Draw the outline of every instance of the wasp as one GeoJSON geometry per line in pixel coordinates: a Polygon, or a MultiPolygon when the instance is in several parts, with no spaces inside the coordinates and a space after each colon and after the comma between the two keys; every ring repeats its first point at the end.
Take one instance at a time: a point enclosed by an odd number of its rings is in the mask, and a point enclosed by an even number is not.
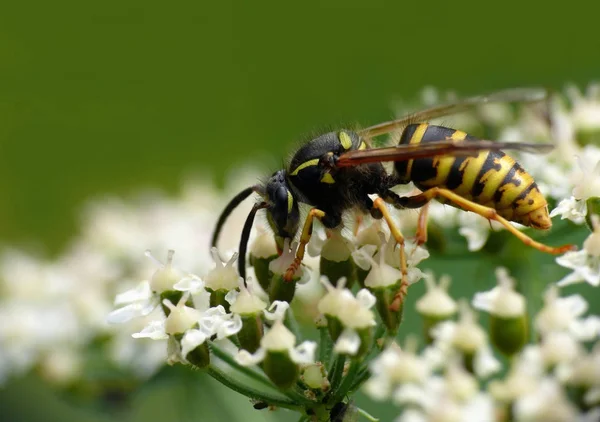
{"type": "Polygon", "coordinates": [[[494,102],[530,102],[543,100],[546,95],[544,90],[533,88],[517,88],[436,106],[358,131],[344,129],[319,135],[299,148],[286,168],[274,172],[266,182],[246,188],[232,199],[221,214],[213,234],[212,245],[216,245],[222,227],[232,210],[253,193],[257,193],[260,198],[248,215],[241,234],[238,265],[239,273],[245,280],[245,257],[252,224],[258,210],[264,209],[280,250],[285,239],[294,239],[300,228],[299,202],[312,206],[305,219],[294,261],[283,277],[290,281],[303,260],[306,246],[311,237],[314,218],[320,220],[325,228],[332,229],[341,225],[343,212],[354,208],[375,218],[385,220],[399,248],[402,282],[392,306],[399,307],[407,290],[407,267],[403,235],[391,217],[387,204],[399,209],[423,208],[418,224],[417,239],[426,240],[427,203],[435,199],[500,223],[511,233],[526,244],[546,253],[559,254],[574,249],[572,245],[553,247],[537,242],[511,225],[511,221],[542,230],[550,229],[551,223],[546,200],[533,179],[515,160],[500,150],[509,149],[538,153],[547,152],[554,147],[549,144],[511,143],[482,140],[457,129],[429,124],[428,120],[465,111],[474,106],[494,102]],[[371,148],[372,138],[392,132],[401,132],[399,144],[393,146],[371,148]],[[411,196],[399,196],[390,189],[412,181],[422,192],[411,196]],[[382,162],[394,162],[393,172],[387,173],[382,162]],[[369,197],[376,193],[375,201],[369,197]]]}

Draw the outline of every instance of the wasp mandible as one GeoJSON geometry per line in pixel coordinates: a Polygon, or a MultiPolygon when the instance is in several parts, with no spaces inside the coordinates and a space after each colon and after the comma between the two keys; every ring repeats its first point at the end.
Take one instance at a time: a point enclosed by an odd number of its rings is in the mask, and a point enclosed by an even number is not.
{"type": "MultiPolygon", "coordinates": [[[[500,150],[509,149],[538,153],[550,151],[554,147],[549,144],[493,142],[476,138],[462,131],[426,123],[432,119],[464,111],[473,106],[494,102],[532,102],[546,98],[545,90],[533,88],[509,89],[486,96],[479,96],[437,106],[357,131],[343,129],[318,136],[305,144],[295,153],[287,168],[274,172],[266,183],[248,187],[234,197],[225,208],[217,222],[211,245],[216,245],[222,227],[232,210],[254,192],[262,199],[253,206],[245,222],[240,241],[238,266],[240,275],[245,279],[246,249],[256,211],[264,208],[280,250],[285,238],[294,239],[300,227],[299,202],[312,206],[304,222],[295,259],[285,274],[285,280],[291,280],[303,260],[306,246],[311,237],[314,218],[319,219],[326,228],[332,229],[342,225],[342,213],[354,207],[376,219],[384,218],[399,248],[402,282],[392,306],[399,307],[408,287],[404,236],[392,219],[386,203],[399,209],[424,207],[433,198],[501,223],[507,230],[526,244],[546,253],[559,254],[574,249],[572,245],[553,247],[537,242],[511,225],[510,220],[537,229],[549,229],[552,223],[548,214],[547,203],[532,177],[516,161],[500,150]],[[394,131],[402,131],[398,145],[371,149],[370,139],[394,131]],[[398,196],[391,187],[412,182],[423,192],[412,196],[398,196]],[[390,175],[381,162],[394,161],[394,170],[390,175]],[[375,201],[370,198],[371,194],[377,194],[375,201]]],[[[419,218],[418,237],[424,238],[426,230],[426,212],[419,218]]]]}

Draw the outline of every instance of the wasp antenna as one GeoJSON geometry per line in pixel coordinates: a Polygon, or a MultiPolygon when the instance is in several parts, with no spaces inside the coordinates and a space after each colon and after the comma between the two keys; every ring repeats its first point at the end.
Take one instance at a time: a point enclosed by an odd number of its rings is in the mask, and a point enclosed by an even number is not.
{"type": "Polygon", "coordinates": [[[245,261],[247,248],[251,230],[256,213],[260,209],[268,207],[265,202],[261,202],[254,205],[248,215],[245,223],[243,229],[242,234],[240,239],[238,261],[238,274],[242,277],[244,281],[244,285],[246,285],[245,261]]]}
{"type": "Polygon", "coordinates": [[[220,216],[215,227],[212,238],[211,243],[211,247],[216,247],[222,227],[229,216],[236,207],[254,192],[260,193],[260,190],[258,186],[252,186],[245,189],[232,198],[223,211],[220,216]]]}

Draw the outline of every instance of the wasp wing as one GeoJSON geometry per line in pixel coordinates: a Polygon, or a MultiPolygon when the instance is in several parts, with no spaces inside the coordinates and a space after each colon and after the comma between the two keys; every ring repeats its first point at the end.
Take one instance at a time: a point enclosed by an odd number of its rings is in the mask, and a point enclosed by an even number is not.
{"type": "Polygon", "coordinates": [[[443,155],[454,156],[474,155],[483,150],[494,150],[509,149],[535,153],[541,153],[548,152],[555,147],[551,144],[524,143],[510,142],[498,142],[486,140],[476,140],[464,142],[460,142],[448,140],[442,140],[438,141],[415,144],[401,144],[396,146],[361,150],[354,150],[346,152],[340,155],[336,163],[336,167],[345,167],[354,166],[367,163],[393,161],[402,161],[443,155]]]}
{"type": "Polygon", "coordinates": [[[512,102],[534,102],[541,101],[547,98],[547,90],[540,88],[514,88],[496,92],[488,95],[476,96],[445,104],[437,105],[421,111],[415,112],[401,118],[394,120],[385,122],[369,127],[358,132],[361,136],[370,138],[382,135],[405,127],[411,123],[425,122],[432,119],[452,114],[463,112],[475,106],[491,103],[512,102]]]}

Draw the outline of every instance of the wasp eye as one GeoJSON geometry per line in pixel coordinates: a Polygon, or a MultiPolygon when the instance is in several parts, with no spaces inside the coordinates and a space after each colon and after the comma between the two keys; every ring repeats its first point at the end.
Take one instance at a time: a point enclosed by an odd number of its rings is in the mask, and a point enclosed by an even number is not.
{"type": "Polygon", "coordinates": [[[275,193],[274,198],[276,204],[280,204],[282,203],[286,204],[288,200],[288,192],[286,188],[282,186],[277,189],[275,193]]]}

